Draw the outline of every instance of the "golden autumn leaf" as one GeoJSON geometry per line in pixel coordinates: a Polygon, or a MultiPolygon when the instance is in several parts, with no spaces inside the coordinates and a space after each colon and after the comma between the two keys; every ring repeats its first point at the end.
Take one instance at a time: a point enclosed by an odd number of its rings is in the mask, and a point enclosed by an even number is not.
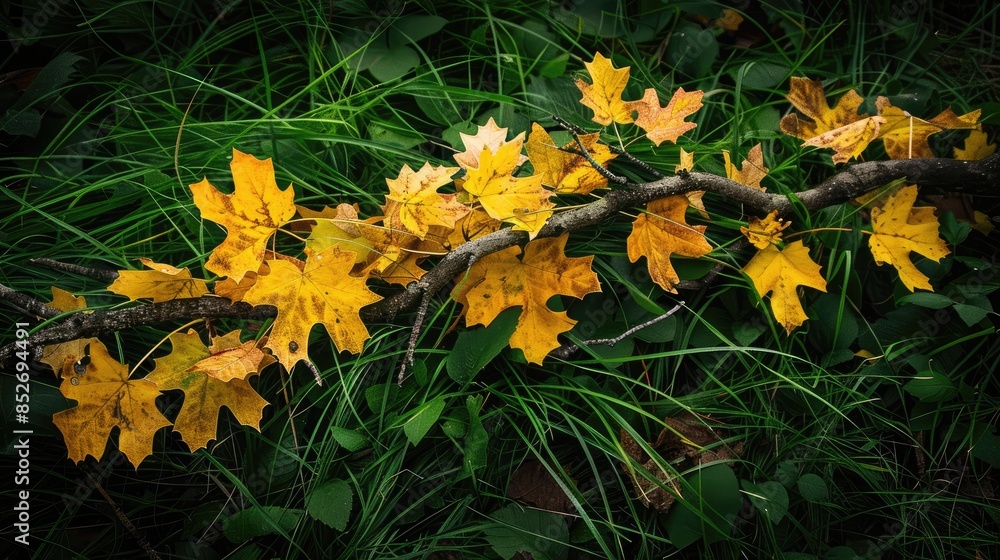
{"type": "MultiPolygon", "coordinates": [[[[39,361],[48,365],[52,368],[56,376],[60,378],[65,362],[75,362],[85,355],[85,346],[98,339],[94,338],[84,338],[56,344],[48,345],[43,348],[42,355],[39,361]]],[[[82,296],[76,296],[55,286],[52,286],[53,299],[48,305],[57,310],[65,312],[82,309],[87,307],[86,299],[82,296]]]]}
{"type": "Polygon", "coordinates": [[[84,373],[80,374],[73,363],[67,363],[63,371],[63,380],[59,388],[64,397],[78,402],[77,406],[53,415],[53,422],[63,434],[70,459],[75,462],[83,461],[89,455],[101,460],[109,437],[116,427],[119,431],[118,448],[135,468],[151,454],[154,435],[159,429],[172,424],[156,408],[155,400],[160,394],[156,384],[144,379],[128,379],[128,368],[110,357],[104,344],[95,339],[90,345],[89,362],[82,366],[84,373]]]}
{"type": "MultiPolygon", "coordinates": [[[[470,135],[460,132],[460,137],[466,150],[453,156],[460,167],[467,169],[479,167],[479,159],[484,150],[488,150],[495,155],[503,145],[508,143],[506,139],[508,132],[508,128],[498,126],[491,116],[485,125],[478,126],[477,135],[470,135]]],[[[520,154],[519,146],[517,165],[521,165],[528,160],[526,156],[520,154]]],[[[523,132],[510,141],[513,142],[523,142],[524,138],[523,132]]]]}
{"type": "Polygon", "coordinates": [[[954,153],[955,159],[970,161],[983,159],[995,153],[997,145],[988,143],[987,135],[980,128],[972,131],[969,136],[965,141],[962,148],[954,147],[954,153]]]}
{"type": "Polygon", "coordinates": [[[53,300],[47,305],[60,311],[66,312],[79,309],[83,309],[87,307],[86,300],[83,296],[74,296],[72,293],[52,285],[51,289],[53,296],[53,300]]]}
{"type": "Polygon", "coordinates": [[[418,263],[429,253],[441,254],[445,252],[443,247],[431,240],[423,242],[413,234],[397,229],[392,229],[379,225],[364,224],[358,227],[370,248],[367,259],[360,268],[355,268],[355,275],[378,278],[390,283],[404,286],[421,278],[426,272],[418,263]]]}
{"type": "Polygon", "coordinates": [[[196,298],[208,293],[207,284],[205,280],[193,278],[188,268],[180,269],[167,264],[157,263],[147,258],[140,258],[141,263],[152,270],[141,271],[125,270],[118,271],[118,278],[107,288],[114,293],[126,296],[131,300],[150,298],[155,302],[171,301],[176,299],[191,298],[196,298]]]}
{"type": "Polygon", "coordinates": [[[238,282],[228,277],[216,282],[213,288],[213,293],[218,296],[227,298],[234,303],[242,300],[244,295],[256,282],[258,276],[269,272],[269,268],[265,262],[260,267],[256,273],[249,272],[238,282]]]}
{"type": "Polygon", "coordinates": [[[884,121],[883,117],[876,116],[863,119],[837,129],[823,133],[804,142],[803,146],[813,146],[833,149],[835,153],[832,157],[834,163],[844,163],[859,156],[878,135],[881,125],[884,121]]]}
{"type": "Polygon", "coordinates": [[[826,282],[819,272],[821,267],[810,258],[808,248],[799,240],[787,245],[783,250],[774,245],[769,244],[757,253],[744,268],[744,273],[751,278],[758,295],[762,298],[771,291],[771,307],[777,322],[785,327],[787,334],[802,324],[807,318],[797,293],[797,287],[801,285],[826,292],[826,282]]]}
{"type": "Polygon", "coordinates": [[[651,201],[648,205],[646,212],[640,214],[633,223],[632,231],[627,240],[627,249],[630,262],[636,262],[641,257],[646,257],[651,278],[666,291],[677,294],[676,287],[680,280],[669,259],[673,254],[698,258],[711,252],[712,248],[704,236],[705,226],[693,226],[686,223],[685,213],[689,203],[687,198],[681,194],[651,201]]]}
{"type": "MultiPolygon", "coordinates": [[[[703,198],[706,191],[690,191],[684,193],[690,204],[703,218],[708,219],[709,217],[703,198]]],[[[692,171],[694,164],[694,153],[689,153],[681,147],[679,157],[679,162],[675,167],[675,174],[692,171]]]]}
{"type": "Polygon", "coordinates": [[[899,273],[900,279],[911,292],[919,288],[933,291],[928,278],[915,267],[910,258],[910,253],[915,252],[934,261],[939,261],[950,252],[945,243],[939,236],[939,224],[932,207],[912,208],[917,196],[917,186],[909,186],[900,189],[895,195],[888,197],[882,206],[871,208],[871,223],[874,234],[869,238],[869,245],[873,256],[877,264],[887,263],[893,265],[899,273]]]}
{"type": "Polygon", "coordinates": [[[760,183],[770,170],[765,166],[763,160],[762,147],[760,142],[749,151],[746,159],[742,162],[740,170],[730,161],[730,155],[728,151],[723,150],[726,174],[729,179],[761,191],[767,190],[760,183]]]}
{"type": "Polygon", "coordinates": [[[467,305],[466,321],[468,325],[482,324],[489,325],[499,313],[508,308],[518,306],[522,308],[515,331],[510,340],[510,347],[521,349],[529,362],[540,364],[548,353],[559,346],[558,335],[568,331],[577,323],[564,312],[551,310],[547,305],[548,299],[558,294],[581,298],[590,293],[600,291],[599,280],[591,268],[593,257],[567,258],[564,253],[568,233],[556,238],[540,238],[527,243],[520,259],[521,248],[516,246],[487,255],[476,261],[469,271],[467,278],[452,292],[456,299],[467,305]]]}
{"type": "Polygon", "coordinates": [[[499,230],[502,226],[502,222],[493,218],[483,208],[476,208],[457,222],[454,229],[450,231],[438,231],[434,237],[442,246],[446,250],[452,250],[465,243],[499,230]]]}
{"type": "Polygon", "coordinates": [[[780,129],[785,133],[806,140],[851,124],[869,117],[867,114],[858,114],[858,109],[864,100],[855,90],[850,90],[842,96],[834,108],[830,108],[825,97],[824,89],[820,81],[799,77],[791,77],[789,91],[786,97],[793,106],[812,120],[804,120],[794,113],[784,116],[780,123],[780,129]]]}
{"type": "MultiPolygon", "coordinates": [[[[543,185],[551,187],[558,193],[586,194],[596,189],[608,188],[608,179],[599,173],[586,158],[578,153],[579,149],[575,141],[560,147],[556,146],[550,135],[538,123],[533,123],[531,133],[525,146],[526,151],[536,174],[541,174],[543,185]]],[[[599,143],[600,133],[594,133],[579,136],[584,147],[597,164],[603,165],[616,157],[607,146],[599,143]]]]}
{"type": "Polygon", "coordinates": [[[480,155],[478,167],[469,169],[462,185],[462,201],[470,203],[478,202],[487,213],[495,219],[512,224],[515,230],[527,231],[533,236],[537,233],[552,214],[553,203],[548,200],[552,193],[542,187],[542,176],[538,174],[526,177],[514,177],[512,174],[517,166],[522,144],[520,137],[500,147],[496,154],[485,148],[480,155]]]}
{"type": "Polygon", "coordinates": [[[861,154],[870,142],[878,136],[881,124],[886,121],[883,117],[857,113],[858,109],[863,101],[862,97],[852,89],[843,95],[834,108],[830,108],[826,100],[822,85],[819,81],[798,77],[792,77],[789,92],[786,97],[797,109],[812,120],[805,120],[794,114],[785,115],[780,122],[780,130],[786,134],[793,135],[805,140],[804,145],[835,149],[833,159],[835,163],[843,163],[861,154]]]}
{"type": "Polygon", "coordinates": [[[194,370],[206,372],[209,376],[225,382],[235,379],[245,380],[249,376],[257,374],[265,367],[276,361],[274,357],[262,351],[258,342],[252,340],[240,343],[241,330],[236,330],[224,335],[213,338],[208,349],[210,355],[192,366],[194,370]]]}
{"type": "Polygon", "coordinates": [[[353,205],[341,204],[333,209],[325,207],[323,211],[315,212],[301,207],[297,208],[301,217],[313,219],[309,236],[306,240],[305,247],[315,253],[321,252],[335,246],[342,250],[356,253],[355,264],[366,263],[373,248],[372,242],[362,234],[361,227],[369,221],[359,220],[357,210],[353,205]]]}
{"type": "Polygon", "coordinates": [[[783,230],[790,226],[791,222],[782,219],[777,217],[777,210],[774,210],[762,219],[755,217],[750,217],[748,226],[740,228],[742,234],[758,249],[764,249],[769,245],[776,245],[780,242],[783,230]]]}
{"type": "Polygon", "coordinates": [[[584,63],[591,77],[592,84],[588,84],[583,80],[577,78],[575,82],[582,95],[581,103],[594,111],[593,121],[605,126],[615,122],[624,124],[633,122],[632,111],[621,98],[629,78],[629,67],[615,69],[610,60],[597,52],[593,61],[584,63]]]}
{"type": "Polygon", "coordinates": [[[913,117],[898,107],[892,106],[888,98],[879,95],[875,104],[880,116],[886,119],[880,130],[879,136],[884,142],[886,152],[890,159],[931,158],[935,157],[928,143],[928,137],[946,129],[971,129],[975,127],[982,110],[977,110],[961,116],[957,115],[949,108],[929,121],[913,117]]]}
{"type": "MultiPolygon", "coordinates": [[[[214,355],[203,343],[197,332],[190,330],[186,333],[172,333],[169,338],[172,348],[170,355],[155,360],[155,369],[144,378],[159,387],[160,391],[179,390],[184,391],[184,400],[174,424],[174,429],[192,452],[207,447],[210,440],[217,438],[218,418],[224,405],[240,423],[258,430],[264,407],[269,404],[249,384],[245,379],[235,377],[226,382],[201,369],[203,363],[214,355]]],[[[216,344],[233,344],[232,332],[224,343],[216,339],[216,344]]],[[[239,331],[235,331],[235,343],[239,344],[239,331]]]]}
{"type": "Polygon", "coordinates": [[[456,221],[469,212],[469,208],[457,201],[455,195],[438,193],[438,188],[452,182],[451,177],[461,169],[457,167],[433,166],[428,162],[418,171],[413,171],[408,165],[404,165],[397,178],[386,180],[390,191],[386,198],[387,203],[384,208],[384,223],[394,229],[402,229],[414,234],[421,239],[425,238],[431,226],[454,227],[456,221]]]}
{"type": "Polygon", "coordinates": [[[356,255],[334,247],[318,254],[306,249],[307,259],[303,270],[284,260],[271,260],[267,263],[270,268],[269,274],[259,277],[254,286],[244,295],[243,300],[254,305],[274,305],[279,309],[266,345],[288,371],[300,360],[308,360],[309,331],[317,323],[322,323],[339,350],[360,353],[369,335],[366,327],[359,317],[360,308],[383,299],[368,290],[364,279],[350,276],[356,255]]]}
{"type": "Polygon", "coordinates": [[[222,194],[206,179],[190,186],[195,202],[203,218],[221,224],[227,231],[227,238],[215,248],[205,266],[210,271],[220,275],[232,277],[237,282],[248,272],[256,271],[263,262],[267,242],[277,229],[287,222],[295,214],[294,193],[290,187],[280,191],[275,181],[273,165],[270,158],[262,160],[234,149],[231,167],[235,188],[233,194],[222,194]]]}
{"type": "Polygon", "coordinates": [[[687,92],[682,88],[677,89],[666,107],[660,107],[658,95],[655,89],[648,87],[640,100],[630,102],[626,104],[629,111],[636,111],[637,115],[633,123],[646,131],[646,137],[658,146],[664,141],[675,143],[681,135],[696,127],[696,123],[683,120],[696,112],[703,106],[702,102],[703,92],[699,90],[687,92]]]}

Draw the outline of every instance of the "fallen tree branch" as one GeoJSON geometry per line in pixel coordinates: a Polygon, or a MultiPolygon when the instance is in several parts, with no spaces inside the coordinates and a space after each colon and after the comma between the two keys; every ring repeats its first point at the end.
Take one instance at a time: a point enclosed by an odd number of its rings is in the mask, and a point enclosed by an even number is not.
{"type": "MultiPolygon", "coordinates": [[[[799,204],[811,211],[845,202],[897,179],[905,179],[925,187],[940,187],[947,191],[992,196],[1000,186],[1000,153],[982,160],[922,159],[882,161],[854,164],[812,188],[793,194],[799,204]]],[[[556,213],[538,233],[538,237],[556,236],[609,220],[623,210],[644,205],[656,199],[693,191],[707,191],[740,203],[762,217],[774,209],[782,216],[792,215],[793,199],[782,194],[759,191],[723,177],[706,173],[684,173],[641,184],[634,188],[610,191],[602,198],[579,208],[556,213]]],[[[263,319],[277,316],[274,306],[253,306],[243,303],[232,304],[224,298],[205,296],[197,299],[180,300],[76,315],[34,333],[26,342],[37,349],[42,346],[129,328],[173,321],[182,322],[202,317],[211,318],[263,319]]],[[[492,233],[460,246],[442,258],[432,270],[400,292],[362,309],[361,318],[367,323],[388,321],[415,306],[424,295],[436,293],[469,267],[470,263],[484,256],[527,241],[529,235],[508,228],[492,233]]],[[[9,344],[0,349],[0,364],[8,365],[17,346],[9,344]]],[[[13,298],[0,295],[2,299],[14,303],[13,298]]]]}

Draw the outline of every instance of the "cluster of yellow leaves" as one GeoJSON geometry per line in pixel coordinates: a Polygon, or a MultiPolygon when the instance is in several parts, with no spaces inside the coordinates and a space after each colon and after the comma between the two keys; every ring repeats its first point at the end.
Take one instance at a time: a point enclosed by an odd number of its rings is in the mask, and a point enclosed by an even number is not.
{"type": "MultiPolygon", "coordinates": [[[[505,309],[518,306],[522,312],[510,342],[530,362],[539,364],[577,322],[548,304],[557,295],[579,298],[601,290],[590,256],[571,258],[564,254],[568,236],[535,238],[554,211],[553,194],[588,194],[609,184],[597,168],[616,158],[597,133],[579,136],[577,141],[561,146],[538,124],[512,138],[491,119],[473,135],[461,134],[464,151],[454,154],[455,166],[425,164],[416,170],[405,164],[388,184],[381,216],[362,218],[356,205],[344,204],[316,211],[295,205],[292,187],[278,188],[272,162],[233,150],[233,193],[224,194],[206,179],[190,186],[200,216],[225,228],[226,239],[214,248],[204,268],[220,276],[211,287],[185,269],[141,258],[145,271],[122,270],[108,290],[130,298],[159,302],[207,296],[278,308],[268,335],[242,343],[240,330],[214,337],[207,347],[195,331],[170,335],[171,354],[157,359],[154,370],[142,379],[131,378],[127,367],[112,358],[99,339],[83,339],[45,348],[43,359],[62,377],[61,392],[78,405],[55,416],[73,460],[102,456],[108,435],[117,427],[122,451],[136,467],[151,451],[154,432],[171,424],[192,450],[206,447],[216,435],[219,410],[226,406],[242,424],[258,428],[265,402],[246,381],[275,360],[288,369],[308,359],[309,334],[320,323],[339,350],[360,353],[369,335],[360,310],[382,299],[367,287],[371,279],[404,286],[425,274],[419,262],[507,226],[528,233],[529,243],[483,256],[458,280],[452,296],[462,303],[467,325],[488,325],[505,309]],[[158,394],[172,389],[184,392],[184,403],[172,423],[154,405],[158,394]],[[302,241],[301,257],[276,252],[275,234],[281,231],[302,241]],[[522,172],[530,162],[532,174],[522,172]]],[[[873,139],[882,138],[890,157],[929,157],[928,136],[947,128],[977,128],[978,111],[959,117],[949,110],[928,121],[915,119],[880,97],[876,117],[856,113],[863,99],[851,90],[831,109],[818,82],[793,77],[788,98],[803,114],[784,117],[780,128],[805,140],[805,144],[833,148],[838,163],[858,156],[873,139]]],[[[602,125],[635,123],[653,143],[673,142],[697,125],[684,120],[702,107],[702,92],[678,89],[664,108],[655,89],[648,88],[639,100],[623,101],[630,68],[617,69],[599,53],[586,66],[592,82],[576,81],[584,104],[594,111],[593,120],[602,125]]],[[[765,218],[751,218],[742,231],[759,251],[744,268],[761,298],[769,293],[775,318],[790,332],[807,319],[797,292],[800,285],[826,291],[826,283],[801,240],[784,245],[782,234],[789,225],[773,212],[765,218]]],[[[634,221],[626,246],[631,262],[645,257],[653,281],[674,294],[680,279],[670,260],[675,255],[698,258],[712,252],[703,226],[686,223],[688,206],[709,218],[699,192],[652,200],[634,221]]],[[[911,251],[937,260],[949,252],[937,235],[937,221],[931,208],[913,208],[917,188],[908,186],[873,206],[871,248],[877,262],[895,265],[908,289],[932,287],[909,260],[911,251]]],[[[724,151],[725,172],[731,180],[761,191],[768,171],[758,143],[738,168],[724,151]]],[[[993,153],[978,129],[956,157],[974,159],[993,153]]],[[[85,300],[54,289],[53,307],[66,311],[86,308],[85,300]]],[[[693,155],[681,149],[677,174],[693,169],[693,155]]]]}
{"type": "MultiPolygon", "coordinates": [[[[930,120],[917,118],[892,105],[886,97],[878,97],[875,104],[879,115],[858,114],[863,98],[852,90],[843,95],[833,108],[829,107],[820,81],[792,77],[787,99],[804,115],[790,114],[782,119],[780,127],[784,133],[799,137],[807,145],[834,149],[833,162],[842,163],[859,156],[873,140],[882,139],[890,159],[934,157],[927,137],[946,129],[973,129],[963,150],[955,149],[956,158],[980,158],[992,154],[996,146],[989,146],[978,122],[980,109],[958,116],[949,108],[930,120]]],[[[819,273],[820,267],[809,256],[808,250],[799,240],[780,249],[782,233],[790,224],[779,219],[774,212],[764,219],[754,218],[741,231],[759,251],[744,268],[761,298],[771,292],[771,305],[776,319],[789,332],[807,320],[797,293],[799,285],[826,291],[826,282],[819,273]]],[[[862,202],[872,203],[870,249],[877,264],[889,263],[897,269],[902,284],[912,291],[917,288],[932,290],[929,279],[916,268],[911,259],[914,252],[937,262],[950,252],[939,234],[939,224],[932,207],[913,208],[917,195],[917,186],[907,186],[874,203],[871,196],[862,202]]],[[[725,157],[727,173],[731,179],[753,186],[756,165],[747,178],[745,165],[738,178],[725,157]]]]}
{"type": "Polygon", "coordinates": [[[640,100],[624,101],[622,97],[629,78],[630,66],[616,70],[609,59],[597,52],[593,61],[585,64],[592,79],[592,84],[577,78],[576,84],[583,96],[580,102],[594,111],[593,121],[605,126],[615,123],[627,124],[632,123],[646,131],[646,137],[658,146],[664,141],[676,142],[681,135],[696,127],[696,123],[683,120],[698,111],[702,106],[703,91],[685,92],[683,88],[678,88],[666,107],[661,107],[658,94],[654,88],[647,88],[640,100]],[[634,119],[633,112],[637,114],[634,119]]]}
{"type": "Polygon", "coordinates": [[[928,137],[946,129],[977,129],[981,109],[959,116],[949,108],[930,120],[925,120],[911,116],[900,108],[892,106],[888,98],[880,96],[876,100],[877,115],[859,114],[858,110],[864,100],[856,91],[851,90],[844,94],[832,109],[827,102],[822,84],[817,80],[793,77],[787,98],[809,121],[793,113],[785,116],[780,123],[781,131],[804,140],[804,145],[834,149],[833,162],[842,163],[859,156],[873,140],[882,139],[889,159],[929,158],[934,156],[928,143],[928,137]]]}

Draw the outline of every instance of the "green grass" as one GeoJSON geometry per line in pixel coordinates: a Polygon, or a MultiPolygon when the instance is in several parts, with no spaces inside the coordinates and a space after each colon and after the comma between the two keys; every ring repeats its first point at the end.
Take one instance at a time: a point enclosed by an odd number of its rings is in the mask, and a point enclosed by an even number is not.
{"type": "MultiPolygon", "coordinates": [[[[710,290],[668,295],[650,281],[643,262],[630,264],[625,249],[631,217],[571,233],[568,255],[592,255],[604,292],[562,302],[578,324],[568,340],[615,336],[685,300],[680,313],[612,347],[598,346],[535,367],[508,347],[464,384],[449,375],[448,356],[462,344],[461,306],[444,292],[432,300],[416,349],[413,377],[396,387],[415,312],[369,327],[372,337],[361,355],[342,354],[316,330],[309,353],[324,375],[321,387],[300,367],[287,376],[272,367],[253,383],[270,404],[258,433],[223,413],[218,440],[193,454],[174,432],[159,431],[152,455],[134,470],[110,446],[102,461],[70,462],[50,414],[70,407],[48,371],[32,377],[32,547],[20,551],[33,558],[146,558],[146,554],[114,512],[119,508],[162,558],[497,558],[525,546],[538,558],[997,558],[997,431],[1000,403],[995,313],[968,324],[950,307],[945,321],[935,321],[935,310],[908,302],[892,268],[876,266],[867,251],[863,211],[845,206],[793,217],[793,231],[848,227],[803,236],[828,283],[827,293],[803,291],[811,321],[787,336],[739,270],[751,255],[730,250],[748,216],[738,204],[715,197],[709,201],[708,236],[723,272],[710,290]],[[687,411],[724,436],[711,449],[743,448],[735,460],[707,465],[660,456],[653,447],[668,417],[687,411]],[[629,477],[656,477],[625,452],[622,431],[651,456],[656,469],[676,474],[683,495],[666,515],[641,505],[629,477]],[[302,512],[315,489],[339,479],[353,494],[345,531],[334,529],[302,512]],[[541,488],[518,501],[507,494],[519,466],[539,462],[545,471],[537,485],[569,505],[564,514],[523,503],[541,499],[541,488]],[[929,372],[943,373],[955,390],[937,399],[912,383],[929,372]],[[427,402],[444,404],[418,443],[409,441],[427,402]],[[259,533],[250,538],[236,528],[262,506],[293,517],[249,520],[259,533]],[[784,504],[786,515],[765,510],[759,491],[784,504]],[[859,349],[890,357],[871,364],[854,355],[859,349]]],[[[552,113],[589,130],[597,130],[572,81],[598,51],[632,68],[627,100],[654,86],[665,100],[676,87],[707,92],[695,131],[655,148],[632,126],[605,129],[604,141],[627,144],[632,155],[671,175],[681,147],[696,154],[695,170],[724,174],[722,149],[739,161],[760,141],[770,173],[764,182],[770,192],[795,193],[834,173],[829,156],[778,132],[789,76],[821,78],[831,103],[851,88],[865,96],[870,113],[876,96],[886,95],[915,115],[929,119],[950,105],[958,114],[984,106],[984,128],[993,139],[998,118],[997,9],[970,3],[951,9],[920,4],[912,14],[889,2],[841,2],[828,10],[776,11],[751,2],[736,34],[702,30],[694,8],[649,1],[583,20],[550,2],[413,2],[380,12],[360,2],[234,3],[92,1],[67,4],[2,63],[6,73],[71,52],[48,90],[23,92],[0,83],[6,106],[30,95],[42,123],[34,136],[11,125],[0,136],[0,283],[48,302],[53,284],[85,297],[92,309],[115,309],[125,302],[96,281],[31,265],[33,256],[111,269],[138,268],[138,257],[150,257],[211,279],[203,264],[224,233],[201,219],[187,186],[206,178],[224,190],[230,188],[228,160],[234,148],[274,160],[278,186],[294,185],[297,203],[313,208],[356,202],[363,216],[380,215],[386,183],[404,165],[447,164],[465,134],[491,117],[517,135],[535,121],[555,132],[552,113]],[[413,56],[414,66],[383,82],[392,65],[358,70],[364,45],[373,53],[385,30],[431,14],[447,20],[441,29],[387,58],[392,64],[413,56]],[[682,48],[699,31],[708,46],[682,48]]],[[[997,269],[994,240],[973,232],[940,264],[920,263],[940,292],[974,307],[988,304],[997,269]]],[[[159,325],[103,337],[113,356],[147,374],[168,345],[139,363],[176,325],[159,325]]],[[[931,148],[946,156],[965,133],[932,136],[931,148]]],[[[29,4],[0,15],[14,29],[36,8],[29,4]]],[[[702,262],[673,259],[684,278],[705,273],[702,262]]],[[[175,391],[160,398],[161,410],[173,419],[182,402],[175,391]]],[[[620,162],[611,167],[634,180],[650,179],[638,166],[620,162]]],[[[0,402],[13,411],[13,378],[5,375],[0,402]]],[[[13,441],[5,434],[4,473],[14,472],[13,441]]],[[[264,325],[219,321],[216,329],[253,331],[264,325]]],[[[582,1],[575,13],[599,15],[598,2],[582,1]]],[[[996,216],[995,202],[982,198],[975,207],[996,216]]],[[[4,304],[7,325],[25,317],[4,304]]],[[[567,205],[591,199],[566,196],[567,205]]]]}

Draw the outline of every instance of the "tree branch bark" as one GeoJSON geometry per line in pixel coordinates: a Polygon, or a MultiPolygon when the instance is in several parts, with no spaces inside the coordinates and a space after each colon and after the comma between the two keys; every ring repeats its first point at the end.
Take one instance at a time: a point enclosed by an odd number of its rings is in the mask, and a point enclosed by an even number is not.
{"type": "MultiPolygon", "coordinates": [[[[809,211],[842,203],[898,179],[905,179],[925,187],[937,187],[949,192],[994,196],[1000,191],[1000,153],[978,161],[963,161],[947,159],[924,159],[881,161],[854,164],[806,191],[794,193],[794,198],[809,211]]],[[[780,215],[788,216],[792,213],[793,199],[782,194],[759,191],[723,177],[705,173],[682,173],[638,185],[634,188],[610,191],[602,198],[579,208],[556,213],[539,232],[538,237],[556,236],[611,219],[622,210],[647,204],[652,200],[693,191],[707,191],[740,203],[762,216],[776,209],[780,215]]],[[[42,346],[125,329],[174,321],[182,322],[200,318],[264,319],[277,316],[274,306],[251,306],[245,303],[232,304],[226,299],[213,296],[159,303],[148,303],[121,309],[74,315],[33,334],[26,342],[39,352],[42,346]]],[[[527,241],[527,233],[504,229],[462,245],[443,257],[432,270],[400,292],[362,309],[361,318],[368,323],[387,321],[414,307],[424,294],[435,293],[466,271],[474,261],[484,256],[527,241]]],[[[0,293],[0,298],[35,314],[51,317],[45,309],[26,306],[23,302],[33,298],[14,293],[0,293]]],[[[13,343],[0,349],[0,364],[8,365],[17,349],[13,343]]]]}

